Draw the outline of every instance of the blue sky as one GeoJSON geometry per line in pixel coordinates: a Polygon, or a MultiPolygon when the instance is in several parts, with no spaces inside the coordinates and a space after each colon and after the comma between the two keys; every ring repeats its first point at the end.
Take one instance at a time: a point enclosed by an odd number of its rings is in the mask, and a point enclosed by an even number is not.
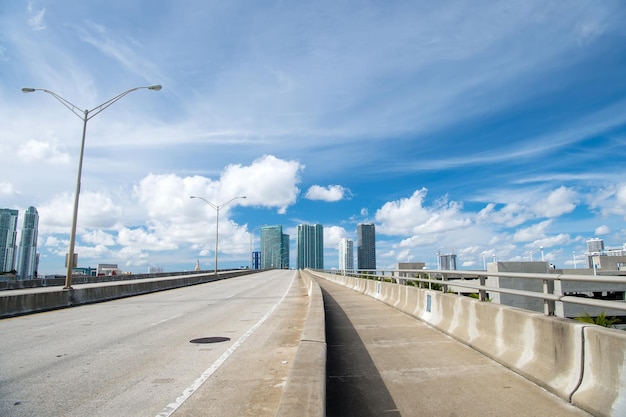
{"type": "Polygon", "coordinates": [[[581,267],[587,239],[600,236],[610,248],[626,243],[626,3],[620,0],[524,1],[211,1],[3,1],[0,5],[0,154],[4,156],[0,178],[0,207],[20,209],[20,219],[28,206],[36,206],[40,215],[40,274],[63,273],[83,122],[45,92],[22,94],[21,87],[48,88],[83,109],[91,109],[131,87],[162,84],[162,91],[137,90],[92,119],[88,124],[78,225],[79,266],[116,262],[125,271],[144,272],[152,265],[171,271],[192,269],[198,259],[205,270],[213,268],[215,211],[190,195],[199,195],[216,204],[244,195],[220,210],[220,267],[247,265],[251,243],[258,249],[259,226],[279,224],[292,236],[292,266],[295,262],[296,225],[322,223],[325,229],[325,267],[338,266],[337,245],[341,237],[356,239],[356,223],[372,222],[376,224],[378,268],[392,268],[400,261],[422,261],[435,269],[437,252],[455,252],[462,269],[482,269],[484,260],[539,260],[540,252],[558,268],[573,268],[575,254],[581,267]]]}

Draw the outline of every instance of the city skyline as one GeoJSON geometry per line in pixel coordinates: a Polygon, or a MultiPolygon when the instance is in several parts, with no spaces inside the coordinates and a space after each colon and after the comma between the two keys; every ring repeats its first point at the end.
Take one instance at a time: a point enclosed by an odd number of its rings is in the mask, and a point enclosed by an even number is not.
{"type": "MultiPolygon", "coordinates": [[[[435,270],[439,253],[455,253],[458,269],[483,269],[484,260],[521,261],[544,258],[559,269],[581,265],[588,238],[601,237],[609,248],[626,244],[626,27],[626,7],[622,1],[573,0],[566,3],[539,1],[455,1],[339,2],[324,0],[311,5],[290,1],[258,4],[194,0],[155,7],[148,1],[91,3],[6,0],[0,20],[0,150],[5,157],[0,185],[0,206],[19,210],[19,225],[28,206],[39,211],[39,274],[64,274],[83,124],[46,92],[21,93],[23,87],[49,89],[81,108],[91,108],[132,87],[162,84],[161,92],[134,92],[88,123],[75,250],[81,268],[109,262],[129,272],[193,270],[197,261],[208,271],[215,261],[215,212],[188,199],[197,194],[216,204],[246,195],[221,210],[219,226],[219,267],[236,268],[250,264],[250,242],[259,244],[258,228],[264,225],[282,224],[284,233],[296,237],[298,224],[321,224],[324,228],[324,267],[338,268],[337,248],[342,237],[355,240],[358,223],[375,224],[377,268],[394,268],[398,262],[422,262],[435,270]]],[[[291,239],[291,262],[295,261],[296,242],[291,239]]]]}

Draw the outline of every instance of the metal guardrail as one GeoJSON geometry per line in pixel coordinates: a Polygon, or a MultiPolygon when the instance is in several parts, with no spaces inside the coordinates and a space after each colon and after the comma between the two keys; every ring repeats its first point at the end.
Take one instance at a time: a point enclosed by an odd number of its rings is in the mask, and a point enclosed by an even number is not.
{"type": "Polygon", "coordinates": [[[438,284],[443,292],[460,292],[450,291],[451,287],[465,288],[477,291],[480,301],[488,301],[487,293],[499,293],[539,299],[544,301],[544,314],[554,316],[565,317],[563,304],[567,303],[602,308],[626,311],[626,302],[621,301],[587,298],[562,294],[562,282],[586,282],[598,284],[621,284],[626,286],[626,276],[608,275],[585,275],[554,273],[526,273],[455,270],[444,270],[404,269],[400,270],[325,270],[320,272],[367,279],[384,280],[407,285],[408,282],[419,282],[421,287],[435,289],[438,284]],[[543,292],[497,287],[487,284],[487,277],[512,278],[538,280],[542,282],[543,292]]]}

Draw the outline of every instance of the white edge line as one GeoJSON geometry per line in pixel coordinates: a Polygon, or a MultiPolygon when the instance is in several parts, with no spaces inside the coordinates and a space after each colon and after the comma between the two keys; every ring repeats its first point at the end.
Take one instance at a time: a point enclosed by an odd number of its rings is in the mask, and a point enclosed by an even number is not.
{"type": "Polygon", "coordinates": [[[155,326],[163,323],[176,318],[182,316],[182,314],[179,314],[172,316],[159,321],[151,324],[151,326],[155,326]]]}
{"type": "Polygon", "coordinates": [[[198,390],[203,383],[242,345],[249,336],[253,334],[255,330],[263,324],[283,301],[286,297],[294,281],[297,274],[294,274],[291,282],[286,291],[278,302],[253,326],[244,334],[226,351],[189,386],[182,393],[176,400],[165,407],[162,412],[156,415],[156,417],[168,417],[172,415],[194,392],[198,390]]]}

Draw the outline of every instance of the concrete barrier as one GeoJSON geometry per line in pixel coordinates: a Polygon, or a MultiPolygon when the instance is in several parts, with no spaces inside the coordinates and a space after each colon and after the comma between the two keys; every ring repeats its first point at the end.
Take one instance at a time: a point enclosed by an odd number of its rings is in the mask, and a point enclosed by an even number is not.
{"type": "Polygon", "coordinates": [[[278,417],[324,417],[326,413],[326,359],[327,349],[325,333],[325,317],[324,306],[320,287],[308,271],[300,271],[300,275],[307,289],[309,297],[309,305],[300,343],[295,356],[293,365],[283,392],[276,415],[278,417]]]}
{"type": "Polygon", "coordinates": [[[4,318],[36,312],[71,307],[71,304],[69,292],[59,291],[41,293],[25,294],[19,294],[0,297],[0,318],[4,318]]]}
{"type": "Polygon", "coordinates": [[[10,290],[0,293],[0,318],[5,318],[51,310],[87,304],[134,296],[209,282],[257,272],[250,270],[239,270],[220,273],[216,276],[212,273],[207,273],[154,279],[108,282],[93,284],[78,285],[68,291],[61,288],[49,288],[26,290],[26,292],[15,290],[10,290]]]}
{"type": "Polygon", "coordinates": [[[572,320],[546,316],[539,313],[481,301],[466,297],[397,284],[314,272],[315,275],[354,289],[379,300],[427,323],[482,353],[582,409],[599,416],[625,416],[626,404],[626,335],[623,331],[585,324],[572,320]]]}
{"type": "Polygon", "coordinates": [[[626,414],[626,335],[624,331],[613,330],[597,326],[589,326],[584,329],[584,368],[583,379],[578,389],[572,397],[572,404],[584,409],[597,416],[622,416],[626,414]]]}

